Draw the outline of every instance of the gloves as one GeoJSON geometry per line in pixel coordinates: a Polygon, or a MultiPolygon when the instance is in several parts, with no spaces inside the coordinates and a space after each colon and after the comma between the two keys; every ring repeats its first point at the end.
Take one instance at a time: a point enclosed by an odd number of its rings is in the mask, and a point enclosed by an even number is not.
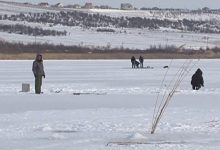
{"type": "Polygon", "coordinates": [[[45,75],[42,76],[45,78],[45,75]]]}

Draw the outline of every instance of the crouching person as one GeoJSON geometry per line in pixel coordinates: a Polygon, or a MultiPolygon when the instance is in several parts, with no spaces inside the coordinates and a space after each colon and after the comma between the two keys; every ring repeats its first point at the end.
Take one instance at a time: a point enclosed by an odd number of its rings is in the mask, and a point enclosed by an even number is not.
{"type": "Polygon", "coordinates": [[[140,63],[137,61],[135,61],[135,64],[136,68],[139,68],[140,63]]]}
{"type": "Polygon", "coordinates": [[[197,71],[193,74],[191,82],[192,88],[194,90],[198,90],[202,87],[200,86],[204,86],[204,82],[201,69],[197,69],[197,71]]]}
{"type": "Polygon", "coordinates": [[[42,78],[43,76],[45,79],[45,75],[43,63],[43,59],[41,54],[37,54],[35,61],[33,63],[32,69],[35,79],[35,93],[37,94],[41,94],[42,78]]]}

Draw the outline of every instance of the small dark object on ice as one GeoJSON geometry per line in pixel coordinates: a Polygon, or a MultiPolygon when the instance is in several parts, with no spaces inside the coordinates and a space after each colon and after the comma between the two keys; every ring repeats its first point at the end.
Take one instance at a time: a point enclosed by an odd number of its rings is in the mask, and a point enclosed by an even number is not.
{"type": "Polygon", "coordinates": [[[118,142],[110,142],[105,145],[108,146],[117,145],[121,146],[134,145],[150,145],[161,144],[159,145],[166,144],[186,144],[186,142],[184,141],[120,141],[118,142]]]}
{"type": "Polygon", "coordinates": [[[63,91],[61,90],[58,90],[54,91],[54,93],[61,93],[63,91]]]}
{"type": "Polygon", "coordinates": [[[150,69],[154,69],[154,67],[148,66],[145,68],[150,69]]]}
{"type": "Polygon", "coordinates": [[[85,93],[75,92],[77,93],[73,93],[73,95],[107,95],[107,93],[98,93],[94,92],[93,94],[93,92],[89,93],[85,93]]]}
{"type": "Polygon", "coordinates": [[[165,66],[162,68],[166,69],[164,68],[169,68],[169,66],[165,66]]]}

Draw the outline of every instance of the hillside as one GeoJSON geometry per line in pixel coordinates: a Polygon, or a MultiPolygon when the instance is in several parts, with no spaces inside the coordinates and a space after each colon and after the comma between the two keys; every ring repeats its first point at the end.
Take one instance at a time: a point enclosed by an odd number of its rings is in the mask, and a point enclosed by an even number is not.
{"type": "Polygon", "coordinates": [[[55,7],[41,7],[37,5],[26,4],[0,1],[0,38],[2,41],[13,42],[20,42],[25,44],[34,43],[45,43],[57,45],[74,45],[84,47],[99,47],[123,49],[129,48],[134,50],[138,49],[143,50],[155,48],[174,47],[178,47],[182,45],[187,49],[201,49],[220,47],[220,36],[220,10],[192,10],[170,9],[152,9],[128,11],[118,10],[94,9],[89,10],[85,9],[53,8],[55,7]]]}

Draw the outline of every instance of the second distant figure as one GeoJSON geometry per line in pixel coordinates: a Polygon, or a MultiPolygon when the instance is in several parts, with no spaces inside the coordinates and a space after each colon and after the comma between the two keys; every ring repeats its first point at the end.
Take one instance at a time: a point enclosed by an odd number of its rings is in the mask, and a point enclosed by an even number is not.
{"type": "Polygon", "coordinates": [[[144,59],[141,55],[139,58],[140,66],[140,68],[143,68],[144,66],[143,67],[144,59]]]}
{"type": "Polygon", "coordinates": [[[35,61],[33,63],[32,69],[35,79],[35,93],[37,94],[41,94],[42,78],[43,76],[45,79],[45,75],[43,63],[43,58],[41,54],[37,54],[35,61]]]}

